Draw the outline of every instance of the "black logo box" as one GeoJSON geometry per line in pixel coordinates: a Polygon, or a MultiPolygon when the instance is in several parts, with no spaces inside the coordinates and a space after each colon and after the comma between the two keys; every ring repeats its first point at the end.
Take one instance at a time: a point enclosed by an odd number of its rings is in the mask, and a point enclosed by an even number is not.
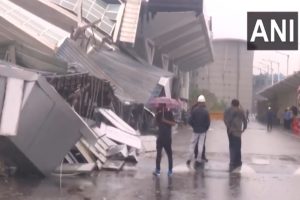
{"type": "MultiPolygon", "coordinates": [[[[298,12],[248,12],[247,15],[247,49],[250,50],[298,50],[298,12]],[[271,35],[271,30],[270,32],[271,24],[271,19],[275,19],[277,24],[281,28],[282,23],[282,19],[286,19],[287,41],[283,43],[275,31],[275,41],[273,42],[270,41],[271,35]],[[269,42],[265,42],[262,37],[257,37],[254,42],[250,42],[251,37],[253,33],[255,25],[258,19],[261,19],[263,23],[269,42]],[[294,41],[292,42],[289,41],[289,29],[290,31],[289,20],[294,18],[294,41]]],[[[261,32],[260,28],[258,32],[261,32]]]]}

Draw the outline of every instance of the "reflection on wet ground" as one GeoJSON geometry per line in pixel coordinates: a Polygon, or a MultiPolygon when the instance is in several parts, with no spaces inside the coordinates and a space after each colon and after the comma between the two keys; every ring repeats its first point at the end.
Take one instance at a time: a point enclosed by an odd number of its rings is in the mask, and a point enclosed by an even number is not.
{"type": "Polygon", "coordinates": [[[300,143],[298,140],[287,138],[274,131],[270,134],[255,131],[254,124],[251,129],[244,138],[243,149],[243,162],[244,164],[239,173],[228,174],[228,145],[226,135],[222,133],[223,129],[217,127],[208,135],[207,142],[207,154],[209,161],[203,170],[196,171],[190,168],[185,165],[185,159],[189,138],[186,132],[192,130],[184,130],[174,136],[174,174],[171,178],[167,176],[167,162],[163,156],[161,177],[153,177],[152,173],[155,163],[154,154],[144,155],[140,156],[139,164],[135,166],[125,166],[123,171],[118,172],[104,171],[85,176],[66,176],[62,177],[61,182],[59,177],[51,176],[45,179],[23,178],[0,178],[0,199],[7,200],[108,200],[180,200],[184,199],[191,200],[197,199],[208,200],[265,200],[267,199],[278,200],[286,199],[291,200],[299,200],[300,192],[298,186],[300,183],[300,143]],[[270,149],[273,143],[278,144],[280,140],[283,145],[277,145],[275,150],[270,149]],[[254,148],[250,144],[255,144],[254,148]]]}
{"type": "Polygon", "coordinates": [[[238,197],[240,197],[242,192],[241,189],[241,174],[237,173],[233,173],[235,174],[230,174],[229,177],[229,190],[230,194],[227,196],[232,196],[234,198],[238,199],[238,197]]]}
{"type": "Polygon", "coordinates": [[[125,200],[137,199],[144,200],[154,199],[158,200],[201,199],[208,200],[219,199],[230,200],[234,199],[239,200],[252,200],[254,195],[256,199],[262,200],[271,195],[273,200],[278,200],[283,197],[286,191],[290,191],[288,199],[296,199],[300,193],[298,189],[296,189],[297,183],[300,183],[300,177],[296,176],[286,176],[238,173],[230,174],[222,170],[203,170],[197,171],[193,170],[175,173],[172,177],[167,177],[167,173],[162,173],[161,177],[153,177],[150,170],[138,169],[119,172],[120,173],[106,171],[89,176],[63,177],[61,185],[58,177],[54,177],[41,180],[36,180],[5,178],[0,178],[0,199],[9,200],[39,200],[43,199],[48,200],[56,199],[65,200],[91,200],[95,199],[106,200],[125,200]]]}

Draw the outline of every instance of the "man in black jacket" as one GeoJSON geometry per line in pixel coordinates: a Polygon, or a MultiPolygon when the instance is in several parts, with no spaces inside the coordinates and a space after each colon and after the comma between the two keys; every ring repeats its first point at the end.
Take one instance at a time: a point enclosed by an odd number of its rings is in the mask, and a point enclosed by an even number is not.
{"type": "Polygon", "coordinates": [[[203,145],[204,147],[206,132],[208,131],[210,124],[210,117],[205,105],[205,98],[203,95],[199,95],[197,105],[193,108],[191,112],[191,116],[189,120],[189,124],[192,126],[194,134],[193,134],[190,147],[189,157],[187,161],[187,165],[189,166],[194,156],[194,152],[197,145],[198,153],[196,158],[195,167],[201,167],[204,162],[201,157],[202,157],[203,145]]]}
{"type": "Polygon", "coordinates": [[[174,117],[171,111],[167,109],[165,104],[160,104],[160,105],[156,114],[156,120],[158,127],[158,135],[156,143],[157,154],[156,159],[156,168],[154,172],[153,171],[153,175],[158,176],[160,175],[160,167],[162,151],[164,149],[167,155],[169,165],[168,176],[172,176],[173,161],[172,152],[172,126],[176,125],[176,123],[174,119],[174,117]]]}

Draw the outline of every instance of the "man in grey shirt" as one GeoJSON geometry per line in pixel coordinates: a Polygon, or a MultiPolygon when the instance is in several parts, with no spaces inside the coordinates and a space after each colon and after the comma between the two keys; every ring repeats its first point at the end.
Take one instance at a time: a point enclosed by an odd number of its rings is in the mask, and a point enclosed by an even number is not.
{"type": "Polygon", "coordinates": [[[224,114],[224,122],[227,128],[227,132],[229,140],[230,163],[229,170],[231,172],[237,168],[241,167],[242,166],[241,155],[241,138],[242,134],[245,130],[247,127],[247,120],[244,112],[240,105],[239,101],[237,99],[233,99],[231,103],[231,107],[226,110],[224,114]]]}

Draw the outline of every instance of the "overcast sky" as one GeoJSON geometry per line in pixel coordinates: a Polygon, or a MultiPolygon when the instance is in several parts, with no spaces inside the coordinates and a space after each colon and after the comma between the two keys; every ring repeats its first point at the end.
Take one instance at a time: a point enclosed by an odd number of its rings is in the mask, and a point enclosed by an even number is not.
{"type": "MultiPolygon", "coordinates": [[[[213,34],[214,38],[237,38],[246,40],[247,36],[247,12],[252,11],[300,11],[300,0],[233,0],[204,0],[205,8],[207,16],[212,16],[213,22],[213,34]]],[[[266,65],[270,62],[263,61],[263,58],[268,60],[272,60],[280,63],[280,72],[286,75],[286,67],[287,57],[274,51],[256,51],[254,61],[255,71],[253,72],[257,73],[259,68],[266,68],[266,65]]],[[[289,65],[289,74],[294,72],[300,70],[300,51],[283,51],[281,52],[290,54],[289,65]]],[[[278,68],[276,64],[273,64],[276,72],[278,68]]],[[[299,19],[298,21],[299,25],[300,23],[299,19]]],[[[298,38],[300,39],[299,35],[298,38]]]]}

